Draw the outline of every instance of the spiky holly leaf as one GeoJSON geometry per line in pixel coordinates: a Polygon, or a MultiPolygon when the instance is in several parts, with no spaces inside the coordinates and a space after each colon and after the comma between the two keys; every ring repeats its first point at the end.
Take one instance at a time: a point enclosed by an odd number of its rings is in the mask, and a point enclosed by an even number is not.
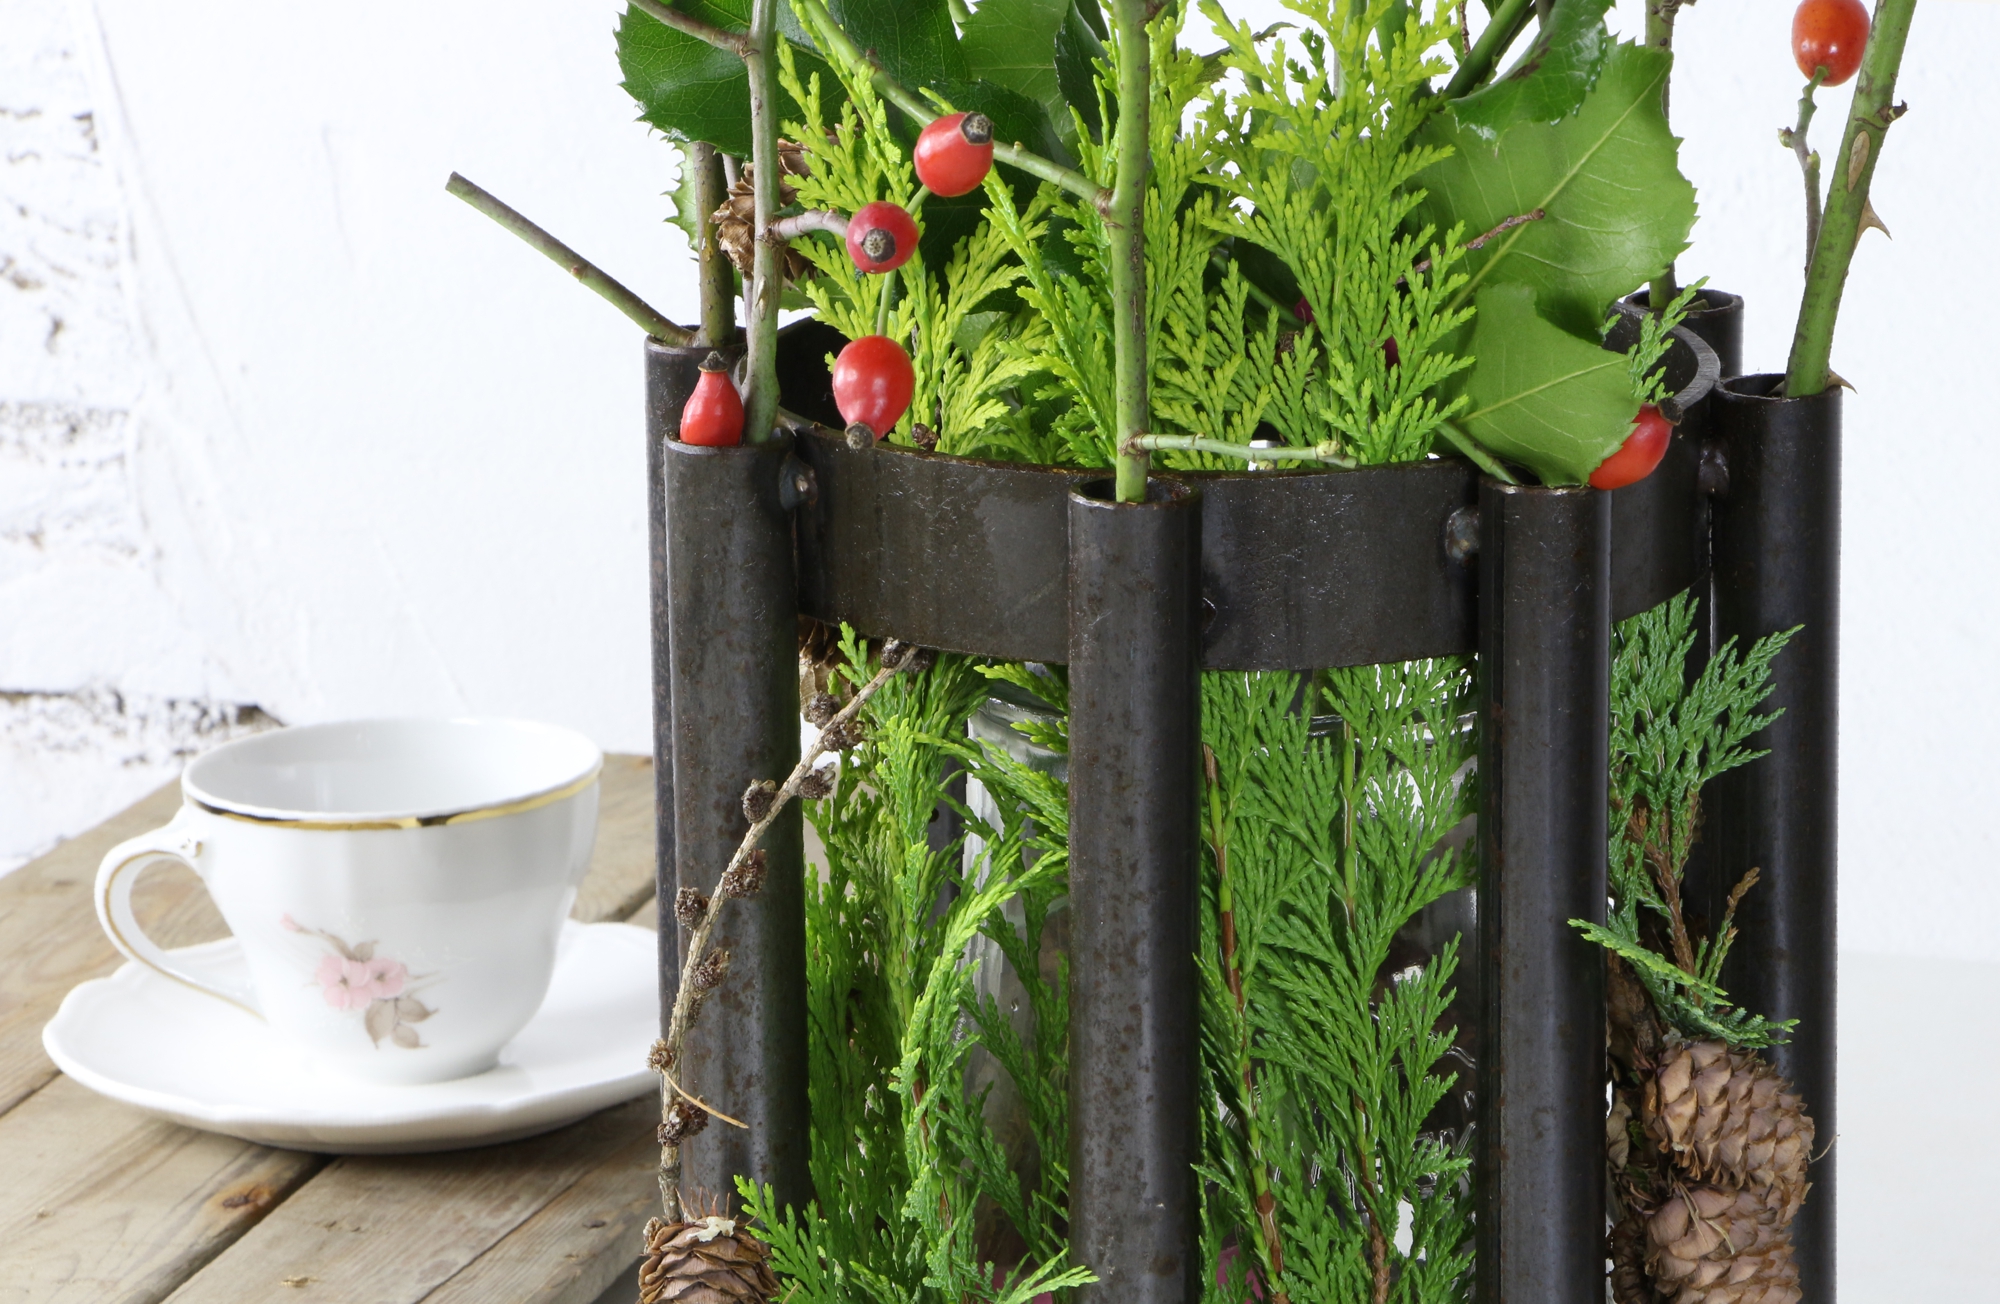
{"type": "Polygon", "coordinates": [[[1463,383],[1468,405],[1457,420],[1470,435],[1503,457],[1533,469],[1546,484],[1581,484],[1629,436],[1639,403],[1633,395],[1626,357],[1566,332],[1538,313],[1535,292],[1524,286],[1489,286],[1477,294],[1471,354],[1477,361],[1463,383]]]}
{"type": "Polygon", "coordinates": [[[1594,86],[1613,43],[1602,19],[1610,0],[1557,0],[1532,46],[1510,69],[1488,85],[1454,102],[1451,109],[1460,127],[1492,142],[1505,130],[1521,122],[1556,122],[1578,109],[1594,86]]]}
{"type": "MultiPolygon", "coordinates": [[[[732,155],[746,159],[751,153],[748,83],[742,60],[735,54],[669,28],[637,9],[628,8],[617,27],[616,42],[624,89],[640,104],[642,119],[676,142],[705,141],[732,155]]],[[[676,0],[676,7],[690,16],[728,30],[747,30],[750,6],[748,0],[676,0]]],[[[794,44],[802,79],[818,72],[823,86],[838,94],[838,82],[824,62],[813,52],[788,5],[779,5],[779,33],[794,44]]],[[[797,118],[801,112],[790,97],[780,90],[780,117],[797,118]]]]}
{"type": "Polygon", "coordinates": [[[944,82],[963,80],[971,75],[945,0],[829,0],[828,10],[859,48],[872,54],[886,73],[907,87],[934,86],[944,82]]]}
{"type": "MultiPolygon", "coordinates": [[[[1084,130],[1095,140],[1102,138],[1102,125],[1096,90],[1097,64],[1106,58],[1105,48],[1080,3],[1073,3],[1055,37],[1055,66],[1062,100],[1066,106],[1073,107],[1082,120],[1084,130]]],[[[1058,109],[1056,127],[1067,139],[1075,131],[1067,110],[1058,109]]],[[[1091,0],[1090,15],[1098,15],[1095,3],[1091,0]]]]}
{"type": "Polygon", "coordinates": [[[1575,112],[1555,123],[1517,122],[1491,143],[1442,112],[1425,129],[1426,144],[1450,145],[1454,153],[1421,173],[1417,181],[1428,192],[1417,216],[1444,231],[1461,222],[1468,237],[1491,229],[1507,218],[1542,209],[1545,218],[1516,227],[1468,256],[1461,266],[1471,275],[1462,297],[1487,286],[1514,284],[1534,288],[1543,314],[1577,336],[1595,335],[1609,304],[1662,270],[1684,248],[1695,217],[1694,191],[1677,169],[1677,142],[1668,129],[1659,98],[1671,61],[1663,51],[1621,43],[1608,56],[1595,86],[1575,112]]]}

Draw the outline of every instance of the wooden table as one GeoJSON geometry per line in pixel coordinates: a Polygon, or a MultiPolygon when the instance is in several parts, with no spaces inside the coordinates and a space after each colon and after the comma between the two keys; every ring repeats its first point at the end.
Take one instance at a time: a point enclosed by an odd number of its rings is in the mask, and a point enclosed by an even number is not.
{"type": "MultiPolygon", "coordinates": [[[[179,804],[178,785],[171,785],[0,881],[0,1304],[90,1301],[94,1304],[312,1304],[590,1304],[599,1298],[637,1298],[632,1274],[644,1223],[657,1209],[655,1101],[645,1097],[544,1136],[510,1144],[432,1155],[339,1157],[268,1148],[162,1121],[93,1094],[60,1074],[41,1049],[40,1030],[75,983],[113,971],[121,961],[99,929],[90,895],[99,859],[113,844],[167,822],[179,804]]],[[[654,923],[652,775],[644,757],[607,757],[596,852],[573,914],[579,920],[654,923]]],[[[167,866],[150,871],[134,897],[149,934],[170,947],[223,936],[221,921],[191,871],[167,866]]]]}

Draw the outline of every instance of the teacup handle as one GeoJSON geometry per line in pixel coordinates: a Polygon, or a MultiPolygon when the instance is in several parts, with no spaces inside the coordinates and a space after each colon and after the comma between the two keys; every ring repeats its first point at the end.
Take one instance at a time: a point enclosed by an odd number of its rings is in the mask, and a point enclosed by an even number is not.
{"type": "Polygon", "coordinates": [[[232,982],[212,973],[199,973],[175,961],[174,956],[147,937],[138,923],[130,902],[133,889],[146,867],[163,860],[183,863],[207,884],[196,859],[202,847],[181,814],[165,826],[115,846],[101,861],[95,885],[95,902],[101,925],[114,946],[129,959],[170,979],[227,1002],[261,1018],[261,1012],[248,982],[232,982]]]}

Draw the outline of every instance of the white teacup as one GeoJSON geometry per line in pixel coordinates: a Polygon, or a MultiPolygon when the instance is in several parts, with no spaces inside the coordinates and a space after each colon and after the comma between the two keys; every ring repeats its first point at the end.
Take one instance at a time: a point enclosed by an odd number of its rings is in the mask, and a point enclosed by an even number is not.
{"type": "Polygon", "coordinates": [[[290,728],[234,741],[196,758],[183,773],[183,808],[168,825],[115,847],[100,864],[95,895],[100,920],[115,946],[132,960],[257,1015],[329,1068],[358,1078],[400,1084],[440,1081],[485,1071],[540,1007],[551,978],[558,936],[588,864],[595,834],[602,753],[581,734],[548,725],[502,720],[382,720],[290,728]],[[131,909],[131,890],[145,866],[163,859],[184,862],[201,878],[242,948],[249,978],[247,986],[181,962],[142,934],[131,909]]]}

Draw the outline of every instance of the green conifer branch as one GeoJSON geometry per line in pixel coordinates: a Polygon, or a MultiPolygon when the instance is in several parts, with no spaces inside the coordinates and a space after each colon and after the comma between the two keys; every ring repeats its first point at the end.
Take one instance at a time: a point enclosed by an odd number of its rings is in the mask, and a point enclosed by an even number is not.
{"type": "Polygon", "coordinates": [[[1878,0],[1843,140],[1832,162],[1832,177],[1821,228],[1812,250],[1803,299],[1785,377],[1784,393],[1788,398],[1821,394],[1829,382],[1831,345],[1845,283],[1858,240],[1873,213],[1868,196],[1887,130],[1907,107],[1893,103],[1895,86],[1916,0],[1878,0]]]}

